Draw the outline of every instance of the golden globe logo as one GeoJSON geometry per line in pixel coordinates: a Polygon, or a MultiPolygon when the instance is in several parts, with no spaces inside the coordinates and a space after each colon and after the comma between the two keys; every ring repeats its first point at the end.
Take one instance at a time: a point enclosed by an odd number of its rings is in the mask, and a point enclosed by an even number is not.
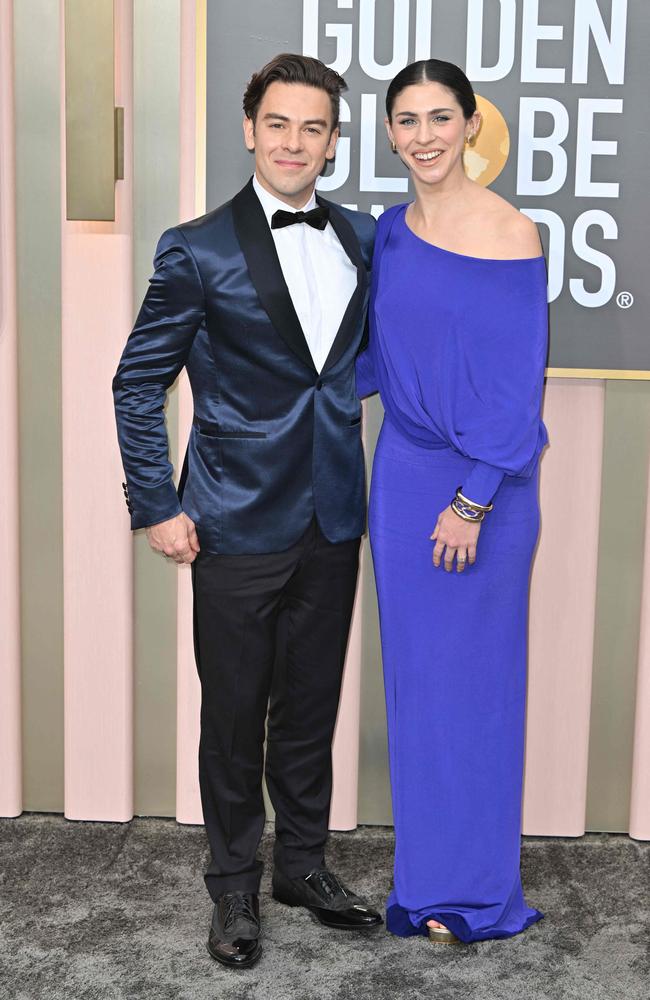
{"type": "Polygon", "coordinates": [[[483,186],[489,186],[501,173],[507,161],[510,150],[510,136],[507,124],[499,109],[490,101],[476,94],[477,108],[481,115],[481,123],[480,128],[472,143],[464,150],[464,166],[467,176],[483,186]]]}
{"type": "MultiPolygon", "coordinates": [[[[621,175],[619,141],[623,132],[623,92],[610,89],[625,84],[628,0],[585,0],[553,5],[553,24],[537,0],[468,0],[453,4],[439,0],[303,0],[303,53],[321,58],[339,73],[359,72],[362,80],[340,104],[344,133],[338,144],[335,167],[318,181],[319,190],[329,193],[350,185],[354,194],[347,207],[358,209],[358,194],[376,218],[384,211],[386,194],[392,202],[408,199],[409,179],[383,156],[386,140],[382,125],[384,94],[389,81],[410,62],[431,58],[434,40],[438,56],[447,54],[446,35],[455,40],[449,51],[457,51],[458,32],[465,32],[465,71],[473,86],[508,81],[507,104],[513,135],[513,189],[501,192],[548,234],[548,296],[551,303],[565,293],[580,306],[596,309],[616,299],[621,175]]],[[[464,160],[467,176],[487,187],[502,173],[511,148],[508,127],[499,109],[481,96],[477,101],[485,120],[474,147],[466,147],[464,160]]],[[[638,142],[639,128],[627,132],[627,143],[638,142]]]]}

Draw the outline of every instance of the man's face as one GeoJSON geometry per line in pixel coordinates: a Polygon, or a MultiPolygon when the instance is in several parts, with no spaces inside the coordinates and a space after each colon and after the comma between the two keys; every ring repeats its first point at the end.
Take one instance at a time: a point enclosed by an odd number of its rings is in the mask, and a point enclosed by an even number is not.
{"type": "Polygon", "coordinates": [[[275,81],[267,88],[258,110],[255,124],[246,116],[243,123],[246,147],[255,153],[256,175],[261,185],[278,198],[299,209],[309,200],[317,177],[321,173],[326,159],[333,159],[339,132],[338,128],[331,131],[332,113],[330,98],[325,90],[301,84],[275,81]]]}

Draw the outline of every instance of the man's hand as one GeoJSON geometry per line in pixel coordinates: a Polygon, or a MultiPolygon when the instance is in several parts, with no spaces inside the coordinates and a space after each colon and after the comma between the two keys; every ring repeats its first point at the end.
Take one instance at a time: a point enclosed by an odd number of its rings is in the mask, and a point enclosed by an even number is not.
{"type": "Polygon", "coordinates": [[[179,564],[193,562],[200,549],[198,538],[194,523],[184,512],[179,515],[145,529],[147,537],[152,548],[168,557],[172,558],[179,564]]]}
{"type": "Polygon", "coordinates": [[[435,529],[429,539],[436,542],[433,551],[433,565],[439,567],[444,556],[444,569],[449,572],[453,569],[454,556],[456,557],[457,571],[462,573],[467,562],[473,564],[476,560],[476,553],[478,537],[480,530],[480,523],[471,523],[460,518],[449,506],[439,515],[435,529]]]}

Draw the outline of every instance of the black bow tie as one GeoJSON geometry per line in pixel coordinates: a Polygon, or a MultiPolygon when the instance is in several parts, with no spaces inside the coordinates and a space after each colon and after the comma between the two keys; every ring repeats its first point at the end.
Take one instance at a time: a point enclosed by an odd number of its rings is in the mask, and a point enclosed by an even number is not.
{"type": "Polygon", "coordinates": [[[329,216],[329,211],[327,207],[319,206],[307,212],[292,212],[281,210],[274,211],[271,221],[271,229],[283,228],[298,223],[305,223],[319,230],[324,230],[328,222],[329,216]]]}

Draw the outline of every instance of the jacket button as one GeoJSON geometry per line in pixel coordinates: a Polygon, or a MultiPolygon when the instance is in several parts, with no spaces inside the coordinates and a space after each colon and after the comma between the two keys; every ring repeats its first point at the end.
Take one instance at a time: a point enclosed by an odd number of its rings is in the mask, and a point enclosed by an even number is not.
{"type": "Polygon", "coordinates": [[[323,383],[321,379],[319,378],[316,383],[315,388],[320,391],[322,389],[323,383]]]}

